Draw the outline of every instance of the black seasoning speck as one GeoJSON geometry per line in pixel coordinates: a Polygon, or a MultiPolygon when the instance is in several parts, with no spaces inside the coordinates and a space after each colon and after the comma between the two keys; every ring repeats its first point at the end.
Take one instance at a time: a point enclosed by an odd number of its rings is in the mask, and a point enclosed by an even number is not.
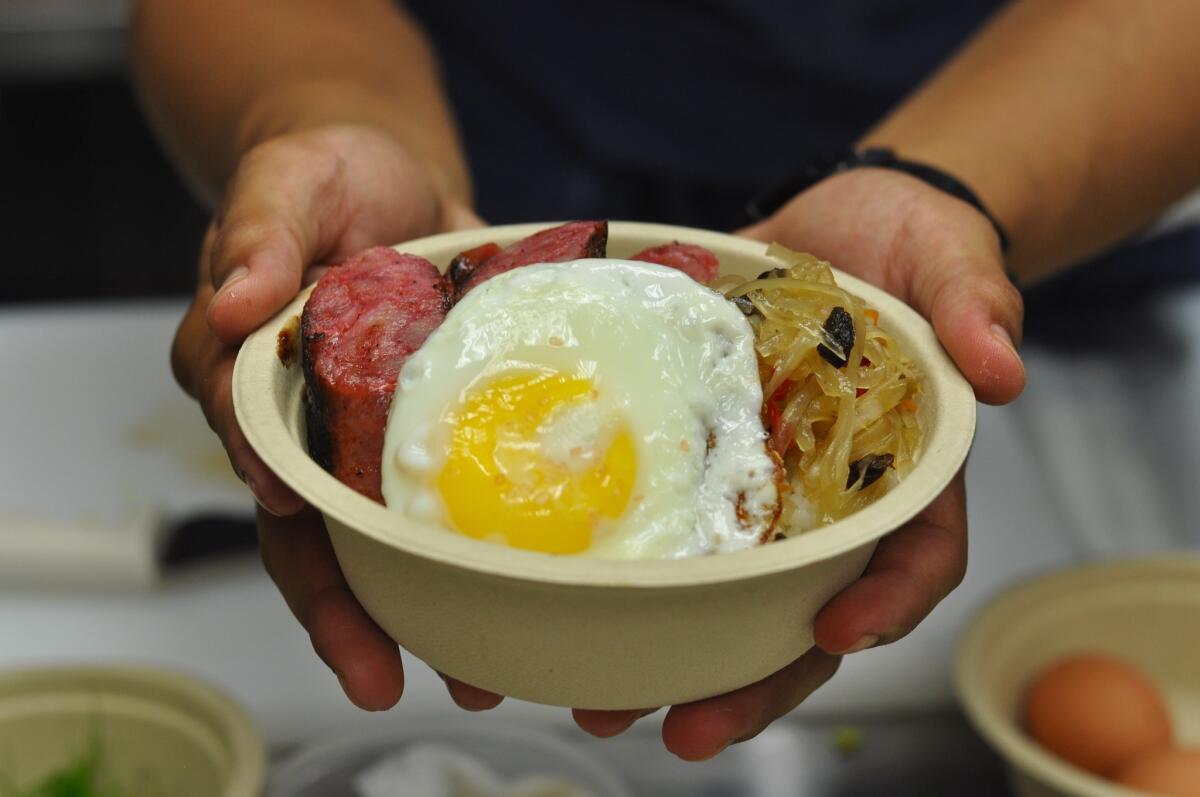
{"type": "Polygon", "coordinates": [[[860,490],[868,487],[882,477],[888,468],[893,467],[894,455],[888,454],[868,455],[850,464],[846,487],[847,491],[861,478],[860,490]]]}
{"type": "Polygon", "coordinates": [[[743,295],[732,297],[732,301],[744,316],[750,317],[757,313],[757,309],[752,301],[747,297],[743,295]]]}
{"type": "Polygon", "coordinates": [[[854,345],[855,339],[855,333],[852,316],[841,305],[833,308],[823,326],[829,345],[819,344],[817,348],[818,354],[829,363],[837,368],[844,368],[847,364],[849,355],[854,345]]]}

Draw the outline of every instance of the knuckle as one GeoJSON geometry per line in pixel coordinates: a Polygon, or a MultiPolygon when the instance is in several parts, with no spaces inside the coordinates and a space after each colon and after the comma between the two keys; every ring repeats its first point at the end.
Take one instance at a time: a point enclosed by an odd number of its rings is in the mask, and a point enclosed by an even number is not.
{"type": "Polygon", "coordinates": [[[256,179],[267,173],[284,177],[300,163],[307,169],[323,170],[329,167],[336,154],[325,131],[303,131],[270,138],[254,146],[242,156],[234,179],[256,179]]]}
{"type": "Polygon", "coordinates": [[[979,288],[993,305],[1004,310],[1014,312],[1020,316],[1023,312],[1024,302],[1021,293],[1000,269],[996,269],[991,279],[979,281],[979,288]]]}
{"type": "Polygon", "coordinates": [[[1018,324],[1023,322],[1025,311],[1025,305],[1023,296],[1018,288],[1011,281],[1006,278],[1003,282],[1002,288],[1004,295],[1003,300],[1003,306],[1007,307],[1014,317],[1018,324]]]}
{"type": "Polygon", "coordinates": [[[273,236],[287,229],[282,221],[275,219],[255,217],[237,218],[233,217],[226,220],[220,229],[213,246],[213,268],[215,274],[223,274],[244,260],[256,248],[273,236]]]}
{"type": "Polygon", "coordinates": [[[934,285],[928,301],[928,311],[934,312],[941,308],[945,308],[953,297],[962,297],[964,290],[973,290],[971,277],[961,271],[958,271],[934,285]]]}
{"type": "Polygon", "coordinates": [[[299,289],[302,269],[305,263],[301,262],[307,247],[300,223],[287,217],[283,211],[275,211],[273,215],[263,213],[241,217],[233,216],[222,226],[214,243],[211,261],[213,284],[218,287],[229,274],[240,266],[247,266],[258,251],[268,249],[277,249],[281,245],[294,256],[295,289],[299,289]]]}
{"type": "Polygon", "coordinates": [[[290,149],[291,137],[284,136],[267,139],[255,145],[244,153],[238,165],[235,176],[235,181],[249,177],[262,170],[271,168],[280,164],[280,161],[286,161],[290,149]]]}
{"type": "Polygon", "coordinates": [[[1019,291],[998,268],[981,264],[975,267],[960,268],[943,280],[934,290],[931,305],[958,304],[965,302],[980,302],[1007,315],[1013,315],[1018,322],[1023,315],[1023,300],[1019,291]]]}

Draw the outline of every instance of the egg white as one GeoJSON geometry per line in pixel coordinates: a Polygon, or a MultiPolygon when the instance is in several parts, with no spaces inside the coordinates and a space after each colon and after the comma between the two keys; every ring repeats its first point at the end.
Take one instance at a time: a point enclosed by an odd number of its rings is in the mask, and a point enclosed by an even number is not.
{"type": "Polygon", "coordinates": [[[652,264],[607,258],[523,267],[500,275],[470,291],[402,368],[390,412],[383,453],[382,490],[387,506],[433,526],[449,526],[446,508],[433,482],[446,460],[448,433],[442,417],[473,388],[512,370],[547,369],[590,378],[603,398],[563,417],[540,441],[546,453],[555,456],[605,432],[616,417],[631,431],[638,459],[633,496],[621,517],[604,525],[583,555],[617,559],[670,558],[743,549],[759,544],[774,523],[779,505],[775,462],[767,452],[760,412],[762,397],[752,331],[744,316],[724,298],[676,270],[652,264]]]}

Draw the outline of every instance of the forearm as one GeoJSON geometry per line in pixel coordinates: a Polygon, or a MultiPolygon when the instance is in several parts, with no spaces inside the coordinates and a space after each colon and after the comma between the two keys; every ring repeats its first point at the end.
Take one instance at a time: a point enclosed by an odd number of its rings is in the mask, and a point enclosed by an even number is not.
{"type": "Polygon", "coordinates": [[[389,0],[140,0],[135,11],[132,45],[133,74],[150,119],[194,184],[208,196],[218,196],[241,156],[253,146],[275,135],[339,122],[370,125],[390,133],[428,167],[434,182],[448,197],[469,201],[469,178],[450,111],[442,93],[431,48],[416,23],[389,0]]]}
{"type": "Polygon", "coordinates": [[[1131,3],[1126,0],[1020,0],[997,16],[966,47],[865,137],[862,143],[892,147],[906,157],[938,165],[971,185],[1008,229],[1012,242],[1010,265],[1022,279],[1038,278],[1116,241],[1150,221],[1168,205],[1200,182],[1200,159],[1195,152],[1200,136],[1200,59],[1195,57],[1194,34],[1200,27],[1200,2],[1177,0],[1131,3]]]}

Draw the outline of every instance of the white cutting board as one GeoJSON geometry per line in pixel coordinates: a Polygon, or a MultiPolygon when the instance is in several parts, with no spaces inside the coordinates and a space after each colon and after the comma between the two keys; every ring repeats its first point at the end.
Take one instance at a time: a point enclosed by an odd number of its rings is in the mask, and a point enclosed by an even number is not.
{"type": "Polygon", "coordinates": [[[0,311],[0,503],[0,584],[33,583],[49,586],[145,585],[154,579],[153,540],[163,518],[207,510],[249,511],[252,503],[244,486],[233,476],[219,442],[192,401],[174,384],[168,364],[172,332],[184,308],[180,301],[39,307],[0,311]]]}

